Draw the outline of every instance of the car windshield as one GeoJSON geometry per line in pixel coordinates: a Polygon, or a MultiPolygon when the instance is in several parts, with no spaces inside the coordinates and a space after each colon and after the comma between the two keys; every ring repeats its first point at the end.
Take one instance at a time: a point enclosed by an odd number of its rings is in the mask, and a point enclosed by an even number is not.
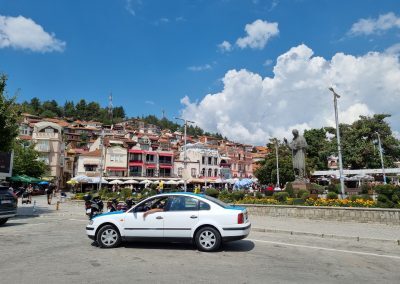
{"type": "Polygon", "coordinates": [[[225,203],[220,200],[210,196],[206,195],[202,196],[202,197],[210,201],[215,203],[224,208],[230,207],[229,206],[229,205],[225,203]]]}

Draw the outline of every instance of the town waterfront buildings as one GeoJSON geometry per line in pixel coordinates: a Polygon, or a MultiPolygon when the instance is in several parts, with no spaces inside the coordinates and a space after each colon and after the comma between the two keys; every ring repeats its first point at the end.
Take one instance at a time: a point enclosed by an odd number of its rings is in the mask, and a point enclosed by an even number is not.
{"type": "Polygon", "coordinates": [[[253,178],[253,162],[266,153],[258,151],[255,147],[209,136],[187,137],[186,160],[187,170],[184,174],[184,138],[182,133],[159,128],[155,125],[147,124],[139,120],[128,120],[111,126],[103,125],[98,122],[60,119],[56,118],[42,118],[28,114],[24,114],[20,124],[20,132],[19,139],[29,143],[33,143],[41,158],[50,168],[46,178],[55,182],[62,188],[66,186],[66,182],[73,177],[79,175],[85,175],[89,177],[99,177],[125,179],[172,179],[193,178],[199,180],[222,180],[232,178],[253,178]]]}

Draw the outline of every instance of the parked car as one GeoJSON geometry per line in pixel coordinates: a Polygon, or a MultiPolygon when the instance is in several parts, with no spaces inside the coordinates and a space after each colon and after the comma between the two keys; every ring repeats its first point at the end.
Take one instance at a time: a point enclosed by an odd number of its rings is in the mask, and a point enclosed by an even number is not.
{"type": "Polygon", "coordinates": [[[16,216],[17,212],[17,196],[6,186],[0,186],[0,225],[1,225],[5,224],[8,220],[9,218],[14,217],[16,216]]]}
{"type": "Polygon", "coordinates": [[[145,241],[188,242],[195,243],[198,249],[202,251],[215,251],[225,242],[243,239],[249,234],[251,225],[246,208],[228,205],[217,199],[206,195],[190,193],[167,193],[150,197],[142,201],[126,212],[120,211],[105,213],[94,217],[86,227],[86,232],[89,238],[95,240],[101,248],[111,248],[116,247],[123,241],[145,241]]]}

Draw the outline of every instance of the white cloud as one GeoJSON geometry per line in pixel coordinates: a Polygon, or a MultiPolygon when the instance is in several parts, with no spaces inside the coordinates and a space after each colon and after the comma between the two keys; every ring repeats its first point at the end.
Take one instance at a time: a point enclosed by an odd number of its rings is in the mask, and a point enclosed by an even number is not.
{"type": "Polygon", "coordinates": [[[340,122],[350,123],[355,120],[361,115],[370,115],[374,113],[389,113],[394,115],[389,121],[396,132],[400,130],[400,115],[398,108],[400,97],[400,63],[398,57],[387,53],[370,52],[362,56],[356,56],[339,53],[328,59],[314,55],[310,48],[303,44],[291,49],[277,58],[272,77],[265,77],[247,70],[231,70],[227,72],[222,80],[223,88],[219,93],[207,94],[200,102],[191,102],[187,96],[180,101],[184,106],[182,114],[185,118],[195,121],[201,127],[208,131],[214,131],[237,141],[256,144],[265,144],[270,137],[292,137],[290,131],[294,128],[301,130],[314,127],[334,126],[333,97],[328,87],[333,86],[341,96],[338,102],[339,107],[340,122]]]}
{"type": "Polygon", "coordinates": [[[376,19],[369,18],[367,19],[361,19],[354,23],[351,28],[349,32],[350,35],[367,35],[378,34],[390,29],[395,28],[400,28],[400,18],[396,16],[393,12],[389,12],[389,13],[381,15],[376,19]]]}
{"type": "Polygon", "coordinates": [[[219,50],[223,53],[226,52],[230,52],[232,49],[232,45],[227,41],[223,41],[222,43],[218,45],[219,50]]]}
{"type": "Polygon", "coordinates": [[[0,48],[5,48],[9,47],[17,49],[28,49],[35,52],[54,52],[52,51],[62,52],[65,48],[66,44],[65,42],[55,38],[55,35],[47,33],[41,26],[35,23],[32,19],[21,16],[16,17],[0,16],[0,48]]]}
{"type": "Polygon", "coordinates": [[[252,23],[245,26],[245,30],[247,34],[246,36],[241,38],[237,39],[236,43],[239,47],[243,49],[248,47],[255,49],[263,49],[267,43],[270,38],[279,34],[278,23],[271,23],[258,19],[252,23]]]}
{"type": "Polygon", "coordinates": [[[154,105],[155,103],[155,102],[150,100],[146,100],[145,103],[145,104],[154,105]]]}
{"type": "Polygon", "coordinates": [[[210,64],[206,64],[204,65],[196,66],[192,66],[188,67],[188,70],[195,72],[203,71],[207,70],[212,69],[212,66],[210,64]]]}
{"type": "Polygon", "coordinates": [[[385,52],[391,54],[395,55],[399,55],[400,53],[400,43],[396,43],[398,44],[395,44],[386,49],[385,52]]]}
{"type": "Polygon", "coordinates": [[[267,66],[265,67],[272,65],[273,64],[273,60],[269,59],[268,59],[264,62],[263,66],[267,66]]]}

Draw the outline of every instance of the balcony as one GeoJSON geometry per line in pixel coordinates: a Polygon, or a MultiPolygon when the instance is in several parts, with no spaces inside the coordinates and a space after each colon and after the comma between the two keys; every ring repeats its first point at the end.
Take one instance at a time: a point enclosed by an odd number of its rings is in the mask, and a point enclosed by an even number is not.
{"type": "Polygon", "coordinates": [[[35,146],[35,149],[39,152],[50,152],[50,145],[43,145],[39,144],[35,146]]]}
{"type": "Polygon", "coordinates": [[[54,139],[59,139],[59,137],[60,137],[58,133],[54,133],[48,132],[50,133],[42,132],[34,132],[33,135],[33,139],[38,138],[43,139],[41,138],[54,139]]]}
{"type": "Polygon", "coordinates": [[[129,176],[132,177],[141,177],[142,176],[142,172],[129,172],[129,176]]]}

